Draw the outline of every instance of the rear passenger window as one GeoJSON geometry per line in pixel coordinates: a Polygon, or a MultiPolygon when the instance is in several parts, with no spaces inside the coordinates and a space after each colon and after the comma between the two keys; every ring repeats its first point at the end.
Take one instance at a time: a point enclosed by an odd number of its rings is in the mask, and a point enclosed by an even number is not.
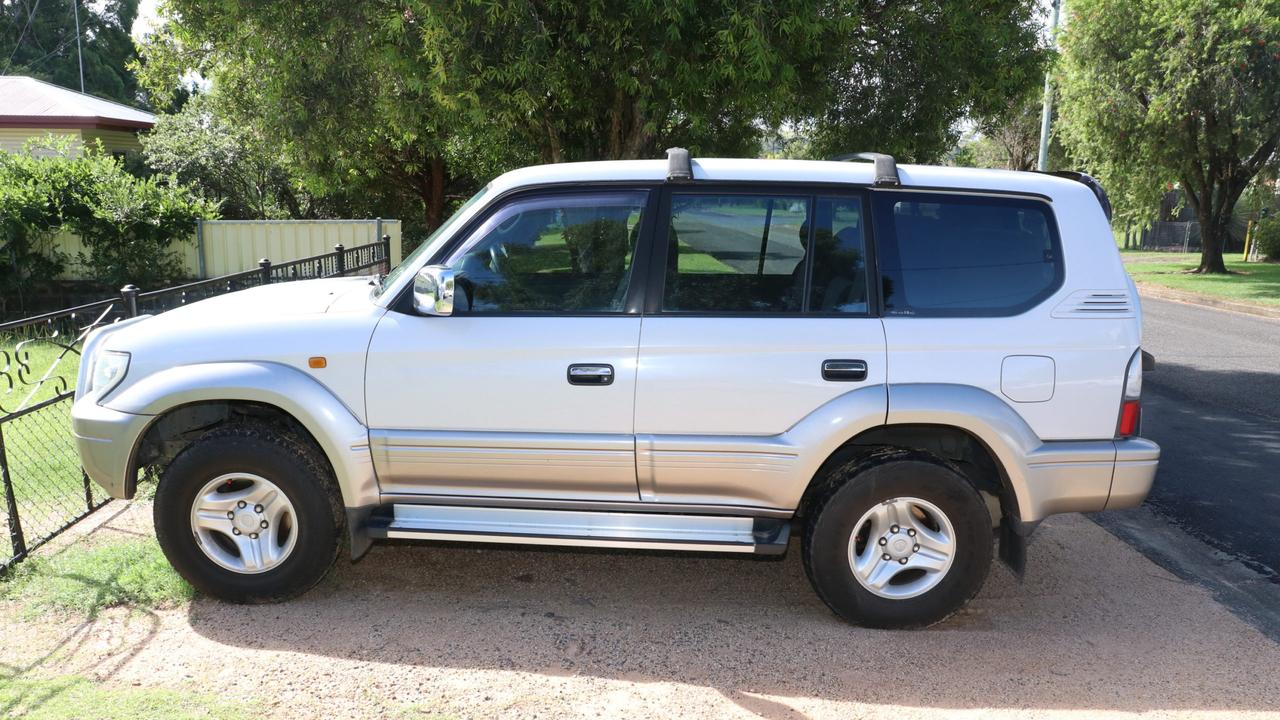
{"type": "Polygon", "coordinates": [[[865,314],[869,310],[867,296],[867,274],[864,215],[861,200],[857,198],[819,198],[816,205],[812,243],[814,247],[808,310],[821,313],[838,313],[865,314]]]}
{"type": "Polygon", "coordinates": [[[1048,297],[1061,285],[1063,274],[1060,244],[1048,204],[1038,200],[921,193],[882,192],[874,200],[877,223],[878,261],[883,279],[885,315],[917,316],[998,316],[1019,314],[1048,297]]]}
{"type": "Polygon", "coordinates": [[[672,198],[672,214],[669,229],[663,310],[682,312],[799,312],[803,306],[806,265],[807,220],[811,204],[808,196],[674,194],[672,198]]]}

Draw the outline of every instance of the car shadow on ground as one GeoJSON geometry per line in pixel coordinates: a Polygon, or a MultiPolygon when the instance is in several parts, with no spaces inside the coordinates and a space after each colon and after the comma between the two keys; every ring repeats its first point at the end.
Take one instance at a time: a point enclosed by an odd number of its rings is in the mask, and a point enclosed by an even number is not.
{"type": "Polygon", "coordinates": [[[1234,384],[1261,397],[1274,393],[1280,375],[1269,373],[1217,373],[1168,363],[1160,368],[1163,385],[1152,381],[1144,393],[1143,434],[1161,445],[1162,455],[1157,477],[1147,504],[1180,527],[1219,550],[1239,557],[1256,571],[1274,580],[1280,570],[1280,542],[1274,540],[1280,511],[1280,419],[1276,419],[1280,406],[1270,406],[1271,417],[1255,414],[1243,401],[1233,406],[1211,404],[1195,399],[1185,392],[1188,386],[1234,384]]]}
{"type": "Polygon", "coordinates": [[[396,670],[450,669],[677,683],[714,689],[743,709],[766,717],[798,717],[796,710],[758,695],[865,704],[950,709],[1004,708],[1128,711],[1189,710],[1202,711],[1273,710],[1280,705],[1280,647],[1236,620],[1204,591],[1159,569],[1099,527],[1078,515],[1047,520],[1034,540],[1025,582],[996,565],[985,588],[967,609],[941,625],[922,631],[875,631],[852,627],[836,619],[810,591],[795,545],[783,560],[439,545],[381,545],[354,566],[343,559],[329,579],[303,597],[282,605],[232,606],[204,598],[192,604],[187,619],[194,632],[229,649],[288,651],[359,664],[368,683],[406,681],[396,670]]]}

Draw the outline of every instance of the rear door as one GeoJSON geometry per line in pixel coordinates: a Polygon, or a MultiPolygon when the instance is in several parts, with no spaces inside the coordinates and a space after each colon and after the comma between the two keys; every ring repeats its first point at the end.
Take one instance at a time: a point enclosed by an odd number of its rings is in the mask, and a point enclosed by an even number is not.
{"type": "Polygon", "coordinates": [[[786,443],[786,433],[830,400],[863,388],[873,388],[879,423],[883,421],[886,363],[884,334],[869,287],[869,267],[873,267],[865,195],[860,191],[787,186],[718,186],[700,183],[696,186],[668,186],[659,215],[639,350],[635,421],[640,498],[654,502],[723,504],[781,508],[793,503],[795,451],[786,443]]]}

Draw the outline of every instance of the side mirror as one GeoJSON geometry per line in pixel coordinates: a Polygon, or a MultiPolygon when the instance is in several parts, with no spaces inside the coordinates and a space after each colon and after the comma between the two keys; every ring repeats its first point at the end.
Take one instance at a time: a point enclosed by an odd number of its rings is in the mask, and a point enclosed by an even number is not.
{"type": "Polygon", "coordinates": [[[415,277],[413,291],[414,304],[416,311],[424,315],[447,316],[452,314],[455,282],[455,270],[438,264],[422,268],[415,277]]]}

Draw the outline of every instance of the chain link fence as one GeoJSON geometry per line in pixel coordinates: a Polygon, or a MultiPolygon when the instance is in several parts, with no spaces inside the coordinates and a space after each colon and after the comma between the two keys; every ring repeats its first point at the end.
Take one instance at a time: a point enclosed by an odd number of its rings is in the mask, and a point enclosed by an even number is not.
{"type": "Polygon", "coordinates": [[[1145,250],[1157,250],[1175,252],[1192,252],[1200,250],[1201,238],[1200,224],[1196,222],[1161,221],[1152,223],[1151,227],[1143,231],[1141,247],[1145,250]]]}
{"type": "Polygon", "coordinates": [[[84,339],[94,328],[142,313],[158,313],[216,295],[265,284],[389,270],[390,239],[351,248],[335,246],[334,252],[277,265],[263,259],[258,269],[146,293],[131,285],[122,290],[120,297],[0,324],[0,481],[4,496],[0,507],[0,573],[5,571],[52,538],[107,503],[110,499],[82,471],[68,412],[74,397],[84,339]]]}

